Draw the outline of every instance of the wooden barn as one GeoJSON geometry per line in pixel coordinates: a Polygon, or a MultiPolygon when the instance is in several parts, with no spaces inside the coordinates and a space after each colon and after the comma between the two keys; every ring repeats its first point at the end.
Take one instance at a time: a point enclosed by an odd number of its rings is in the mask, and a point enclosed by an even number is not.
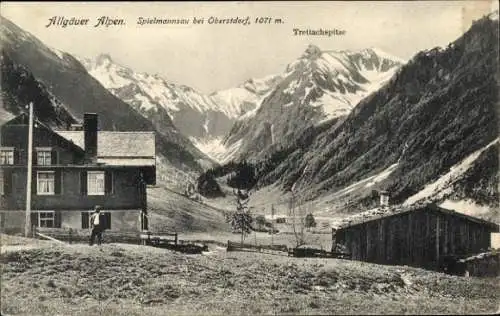
{"type": "Polygon", "coordinates": [[[491,245],[491,233],[500,231],[497,224],[439,207],[434,204],[429,204],[410,207],[390,208],[380,215],[363,219],[355,223],[351,222],[337,230],[334,237],[334,243],[344,245],[350,254],[352,259],[376,263],[415,266],[433,269],[441,269],[443,261],[452,256],[461,258],[486,251],[491,245]]]}

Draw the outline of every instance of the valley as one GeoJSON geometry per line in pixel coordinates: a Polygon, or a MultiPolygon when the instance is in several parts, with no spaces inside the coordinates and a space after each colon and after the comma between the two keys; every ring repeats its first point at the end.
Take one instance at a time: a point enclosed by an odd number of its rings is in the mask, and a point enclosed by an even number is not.
{"type": "MultiPolygon", "coordinates": [[[[1,72],[0,137],[0,211],[1,315],[245,315],[416,314],[483,314],[499,312],[499,227],[500,222],[499,167],[499,11],[482,15],[449,41],[423,49],[415,43],[413,54],[402,59],[388,51],[403,52],[409,35],[384,19],[380,25],[402,33],[388,41],[372,38],[305,42],[306,36],[292,36],[295,41],[252,46],[249,52],[230,55],[231,44],[222,51],[220,42],[234,40],[230,35],[206,37],[205,30],[216,25],[198,25],[200,34],[189,38],[194,47],[173,44],[192,31],[189,24],[151,28],[148,36],[159,38],[128,66],[122,53],[139,42],[138,29],[98,51],[76,45],[72,52],[53,47],[8,18],[0,15],[1,72]],[[153,234],[176,237],[170,249],[163,249],[149,239],[153,234]],[[210,66],[195,63],[210,44],[218,49],[210,66]],[[105,244],[90,246],[82,241],[102,228],[105,244]],[[182,253],[177,243],[205,247],[196,254],[182,253]],[[27,113],[31,102],[37,136],[33,142],[27,113]],[[55,240],[55,232],[81,238],[69,243],[55,240]],[[296,255],[304,248],[323,252],[322,257],[296,255]],[[144,71],[154,58],[158,71],[144,71]],[[23,229],[31,228],[35,232],[29,237],[21,237],[23,229]],[[100,216],[88,217],[92,209],[104,209],[100,216]],[[170,58],[150,55],[161,48],[170,58]],[[24,147],[23,127],[32,141],[24,147]],[[227,85],[226,78],[248,78],[227,85]],[[197,87],[202,80],[216,82],[197,87]]],[[[426,18],[444,19],[444,15],[425,14],[426,18]]],[[[321,16],[325,21],[334,20],[332,12],[321,16]]]]}

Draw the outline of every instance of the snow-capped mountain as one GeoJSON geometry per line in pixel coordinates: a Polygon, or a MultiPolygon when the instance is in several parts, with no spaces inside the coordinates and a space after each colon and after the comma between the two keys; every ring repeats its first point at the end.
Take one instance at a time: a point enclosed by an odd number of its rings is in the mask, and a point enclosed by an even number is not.
{"type": "Polygon", "coordinates": [[[356,104],[371,93],[377,90],[390,79],[405,61],[376,49],[371,48],[355,52],[349,51],[324,51],[311,44],[300,58],[288,65],[281,79],[274,89],[269,91],[255,109],[246,113],[233,127],[224,144],[227,148],[234,147],[237,142],[241,144],[239,151],[244,158],[264,155],[270,147],[276,148],[286,147],[303,134],[305,130],[312,126],[347,115],[356,104]]]}
{"type": "Polygon", "coordinates": [[[250,79],[238,87],[219,91],[212,93],[210,96],[216,103],[222,105],[226,108],[231,109],[232,113],[237,114],[233,117],[238,118],[251,111],[256,109],[264,96],[271,90],[284,78],[279,74],[277,75],[272,75],[258,79],[250,79]]]}
{"type": "Polygon", "coordinates": [[[187,86],[171,83],[161,76],[136,72],[129,68],[116,63],[108,54],[102,54],[93,59],[79,58],[89,73],[113,94],[132,106],[144,116],[161,126],[162,122],[161,117],[167,115],[183,135],[187,137],[201,150],[210,155],[228,132],[236,119],[241,115],[255,108],[261,97],[265,92],[273,87],[279,76],[271,76],[267,78],[247,81],[241,86],[207,95],[187,86]]]}
{"type": "Polygon", "coordinates": [[[278,184],[285,191],[293,190],[297,195],[310,200],[325,199],[325,205],[314,209],[324,209],[326,214],[357,212],[378,206],[378,199],[372,190],[388,190],[391,195],[391,204],[411,205],[422,202],[433,202],[444,207],[492,220],[498,221],[500,212],[498,187],[499,179],[498,68],[499,64],[498,21],[490,16],[474,22],[471,28],[460,37],[445,47],[438,47],[417,53],[410,61],[400,68],[387,84],[358,103],[348,116],[332,124],[326,123],[306,131],[297,143],[276,152],[268,159],[263,159],[257,164],[260,185],[278,184]]]}

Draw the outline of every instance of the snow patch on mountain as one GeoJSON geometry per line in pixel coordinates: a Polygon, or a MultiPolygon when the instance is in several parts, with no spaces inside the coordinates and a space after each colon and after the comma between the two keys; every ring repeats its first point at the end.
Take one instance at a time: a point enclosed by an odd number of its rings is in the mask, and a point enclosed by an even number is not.
{"type": "Polygon", "coordinates": [[[380,182],[389,177],[392,172],[397,168],[398,164],[394,164],[383,170],[377,174],[366,178],[359,181],[339,191],[334,193],[336,195],[342,195],[353,192],[354,190],[362,188],[367,188],[371,187],[377,183],[380,182]]]}
{"type": "Polygon", "coordinates": [[[481,216],[486,214],[490,214],[493,208],[489,206],[485,205],[480,205],[474,201],[469,199],[459,200],[455,200],[447,199],[439,204],[440,207],[456,211],[457,212],[471,216],[481,217],[481,216]]]}
{"type": "Polygon", "coordinates": [[[389,54],[386,52],[376,47],[371,47],[360,52],[365,55],[365,56],[370,55],[371,52],[375,53],[378,56],[382,58],[398,62],[402,64],[406,63],[407,61],[394,55],[389,54]]]}
{"type": "Polygon", "coordinates": [[[357,96],[351,97],[344,95],[339,95],[325,90],[323,95],[310,104],[310,106],[315,107],[320,107],[325,115],[323,119],[318,121],[318,124],[322,123],[333,118],[349,114],[349,113],[353,107],[352,105],[356,99],[363,99],[357,96]]]}
{"type": "Polygon", "coordinates": [[[255,113],[261,102],[276,85],[282,80],[283,76],[279,74],[277,75],[271,75],[258,79],[250,79],[238,87],[219,91],[211,94],[210,97],[217,103],[224,104],[228,111],[228,115],[232,118],[237,119],[252,111],[255,113]]]}
{"type": "Polygon", "coordinates": [[[486,150],[493,145],[499,142],[500,137],[495,139],[486,146],[474,152],[465,158],[465,159],[451,167],[449,172],[445,174],[435,181],[429,184],[423,189],[406,200],[402,205],[410,205],[423,200],[433,199],[438,200],[446,195],[446,194],[451,192],[453,182],[455,181],[471,167],[476,159],[486,150]]]}
{"type": "Polygon", "coordinates": [[[58,58],[64,60],[64,53],[61,51],[55,48],[51,47],[49,47],[56,55],[58,58]]]}
{"type": "Polygon", "coordinates": [[[319,123],[341,116],[346,115],[354,108],[354,106],[371,93],[381,88],[395,73],[398,69],[394,68],[385,72],[381,72],[370,70],[362,71],[361,74],[369,81],[368,83],[359,85],[361,89],[354,93],[344,93],[332,92],[327,90],[323,90],[323,95],[315,100],[310,105],[314,107],[321,107],[325,115],[323,119],[318,122],[319,123]]]}
{"type": "Polygon", "coordinates": [[[204,153],[212,159],[218,163],[223,164],[228,162],[236,158],[241,142],[238,142],[227,148],[224,144],[223,137],[218,137],[201,139],[193,137],[189,138],[193,144],[204,153]]]}

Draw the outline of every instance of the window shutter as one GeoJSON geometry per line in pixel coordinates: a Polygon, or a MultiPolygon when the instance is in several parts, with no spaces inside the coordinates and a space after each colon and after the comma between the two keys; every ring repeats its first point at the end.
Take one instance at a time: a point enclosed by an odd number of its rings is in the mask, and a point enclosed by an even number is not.
{"type": "Polygon", "coordinates": [[[27,164],[27,158],[25,154],[26,151],[23,149],[19,149],[18,148],[17,153],[18,164],[27,164]]]}
{"type": "Polygon", "coordinates": [[[6,195],[10,195],[12,192],[13,181],[12,180],[12,171],[10,170],[5,170],[3,171],[4,181],[4,194],[6,195]]]}
{"type": "Polygon", "coordinates": [[[62,192],[62,171],[60,170],[56,170],[55,173],[54,186],[55,194],[61,194],[62,192]]]}
{"type": "Polygon", "coordinates": [[[81,213],[82,217],[82,229],[88,229],[89,227],[89,212],[83,212],[81,213]]]}
{"type": "Polygon", "coordinates": [[[52,150],[51,153],[51,165],[57,165],[58,163],[58,151],[54,150],[52,150]]]}
{"type": "Polygon", "coordinates": [[[105,194],[112,194],[113,192],[113,178],[112,171],[105,171],[105,194]]]}
{"type": "Polygon", "coordinates": [[[37,184],[38,182],[37,173],[36,171],[32,171],[32,194],[37,194],[37,184]]]}
{"type": "Polygon", "coordinates": [[[61,212],[59,211],[55,211],[54,216],[54,227],[57,228],[61,228],[61,212]]]}
{"type": "Polygon", "coordinates": [[[102,212],[100,215],[100,219],[101,227],[104,229],[111,229],[111,213],[107,212],[102,212]]]}
{"type": "Polygon", "coordinates": [[[3,228],[5,227],[5,214],[0,214],[0,227],[3,228]]]}
{"type": "Polygon", "coordinates": [[[142,215],[142,230],[148,230],[148,218],[147,213],[143,212],[141,213],[142,215]]]}
{"type": "Polygon", "coordinates": [[[86,171],[82,171],[80,174],[80,191],[82,195],[86,195],[87,193],[87,173],[86,171]]]}
{"type": "Polygon", "coordinates": [[[33,226],[33,225],[37,227],[39,226],[38,223],[38,219],[39,213],[37,212],[31,212],[30,216],[31,220],[31,226],[33,226]]]}
{"type": "Polygon", "coordinates": [[[106,217],[104,213],[102,211],[99,215],[99,220],[100,226],[102,229],[106,229],[107,224],[106,221],[106,217]]]}
{"type": "Polygon", "coordinates": [[[20,164],[20,150],[16,148],[14,148],[14,154],[13,152],[14,165],[16,165],[20,164]]]}
{"type": "Polygon", "coordinates": [[[37,165],[37,156],[38,158],[37,151],[35,150],[33,150],[32,155],[32,165],[37,165]]]}

